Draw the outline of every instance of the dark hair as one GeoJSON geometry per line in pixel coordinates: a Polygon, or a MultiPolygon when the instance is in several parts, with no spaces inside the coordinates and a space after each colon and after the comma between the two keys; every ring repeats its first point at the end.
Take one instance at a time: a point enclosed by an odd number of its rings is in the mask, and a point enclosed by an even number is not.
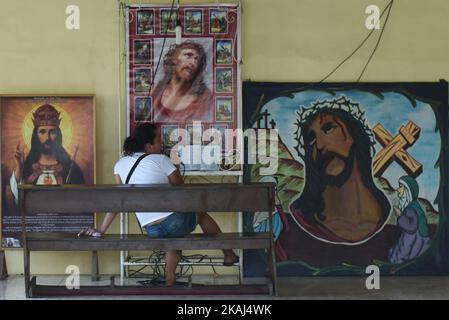
{"type": "Polygon", "coordinates": [[[147,143],[153,144],[155,139],[158,127],[151,123],[144,123],[134,128],[134,134],[126,138],[123,147],[123,151],[124,155],[131,155],[136,152],[142,152],[144,149],[144,145],[147,143]]]}

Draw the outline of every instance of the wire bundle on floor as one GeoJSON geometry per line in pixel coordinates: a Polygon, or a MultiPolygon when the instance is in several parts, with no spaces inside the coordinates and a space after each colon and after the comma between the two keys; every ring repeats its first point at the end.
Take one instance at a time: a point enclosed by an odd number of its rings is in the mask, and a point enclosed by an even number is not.
{"type": "MultiPolygon", "coordinates": [[[[161,251],[155,251],[147,258],[133,259],[134,262],[141,262],[145,261],[151,264],[143,266],[138,269],[130,271],[128,277],[131,278],[151,278],[147,280],[136,281],[140,284],[146,286],[165,286],[166,271],[165,268],[165,252],[161,251]],[[147,273],[142,271],[147,268],[151,269],[147,273]]],[[[193,274],[193,266],[188,264],[194,261],[200,263],[208,260],[212,265],[212,256],[196,254],[194,255],[182,256],[177,268],[176,279],[177,280],[181,278],[191,277],[193,274]]],[[[211,265],[214,274],[217,274],[215,267],[211,265]]]]}

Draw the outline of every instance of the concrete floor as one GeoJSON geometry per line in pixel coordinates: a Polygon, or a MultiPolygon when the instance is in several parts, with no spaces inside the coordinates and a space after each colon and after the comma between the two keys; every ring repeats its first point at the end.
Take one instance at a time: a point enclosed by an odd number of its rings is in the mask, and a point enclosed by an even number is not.
{"type": "MultiPolygon", "coordinates": [[[[368,290],[365,285],[365,278],[349,277],[331,277],[309,278],[292,277],[288,278],[279,278],[279,297],[259,296],[188,296],[188,299],[226,300],[291,299],[370,299],[396,299],[400,300],[449,299],[449,277],[385,277],[380,279],[380,289],[368,290]]],[[[0,281],[0,300],[16,300],[25,299],[23,276],[9,276],[6,280],[0,281]]],[[[97,297],[79,297],[79,299],[89,299],[102,300],[115,299],[156,300],[169,300],[186,299],[185,296],[101,296],[97,297]]],[[[211,277],[199,276],[193,278],[193,283],[215,283],[232,284],[237,279],[224,277],[218,280],[211,277]]],[[[39,276],[38,284],[64,285],[66,276],[39,276]]],[[[100,281],[92,283],[87,275],[81,278],[81,284],[109,285],[109,277],[103,277],[100,281]]],[[[131,284],[136,280],[129,280],[126,284],[131,284]]]]}

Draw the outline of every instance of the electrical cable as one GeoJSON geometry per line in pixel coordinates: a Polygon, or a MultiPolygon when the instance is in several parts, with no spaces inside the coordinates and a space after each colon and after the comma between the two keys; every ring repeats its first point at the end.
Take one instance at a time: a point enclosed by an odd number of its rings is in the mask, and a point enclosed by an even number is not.
{"type": "MultiPolygon", "coordinates": [[[[357,47],[345,58],[329,73],[317,83],[308,84],[298,88],[294,88],[280,92],[283,94],[294,93],[294,92],[303,91],[313,87],[317,84],[323,83],[326,80],[333,74],[346,62],[361,48],[373,33],[376,29],[372,29],[369,33],[357,47]]],[[[363,69],[357,80],[357,82],[360,80],[365,70],[376,50],[380,42],[384,29],[382,30],[375,47],[363,69]]],[[[387,17],[384,26],[388,20],[394,0],[391,0],[384,9],[380,16],[379,21],[385,13],[388,8],[387,17]]],[[[261,104],[255,112],[256,113],[262,108],[261,104]]]]}
{"type": "MultiPolygon", "coordinates": [[[[164,258],[166,254],[162,251],[154,251],[148,258],[134,259],[134,262],[147,261],[154,265],[148,265],[140,267],[139,269],[130,271],[129,278],[136,277],[141,277],[150,278],[147,280],[141,280],[136,282],[145,286],[165,286],[165,279],[166,275],[164,258]],[[151,271],[147,273],[141,271],[148,267],[151,271]]],[[[175,276],[176,280],[181,278],[190,277],[194,272],[193,265],[182,264],[178,266],[178,270],[175,276]]],[[[189,263],[195,260],[199,263],[203,262],[204,260],[208,260],[212,264],[212,257],[205,255],[196,254],[194,255],[182,256],[180,262],[183,263],[189,263]]],[[[215,266],[211,265],[214,274],[217,274],[215,266]]]]}
{"type": "MultiPolygon", "coordinates": [[[[175,3],[175,0],[172,0],[172,2],[171,6],[167,23],[165,27],[165,29],[162,46],[160,52],[158,59],[158,61],[152,77],[150,85],[146,99],[147,99],[147,101],[150,96],[153,89],[154,82],[158,71],[165,46],[167,37],[168,31],[169,22],[171,21],[174,7],[175,3]]],[[[144,120],[148,122],[148,117],[144,120]]],[[[162,25],[162,21],[161,22],[161,27],[162,25]]],[[[151,113],[150,116],[151,118],[151,113]]],[[[161,19],[162,20],[162,16],[161,19]]]]}
{"type": "MultiPolygon", "coordinates": [[[[376,29],[372,29],[362,42],[358,45],[354,51],[341,62],[327,75],[321,80],[318,82],[321,83],[323,82],[328,78],[337,70],[357,52],[369,38],[373,33],[376,29]]],[[[385,7],[380,16],[379,19],[384,15],[385,11],[389,8],[388,15],[390,14],[391,8],[392,5],[394,0],[391,0],[389,4],[385,7]]],[[[383,33],[383,28],[382,31],[383,33]]]]}
{"type": "Polygon", "coordinates": [[[371,54],[362,71],[357,80],[357,82],[359,82],[365,71],[367,67],[375,53],[377,49],[382,38],[383,33],[388,22],[393,3],[394,0],[391,0],[391,1],[387,7],[384,9],[389,8],[383,27],[381,30],[379,37],[377,41],[374,49],[371,54]]]}

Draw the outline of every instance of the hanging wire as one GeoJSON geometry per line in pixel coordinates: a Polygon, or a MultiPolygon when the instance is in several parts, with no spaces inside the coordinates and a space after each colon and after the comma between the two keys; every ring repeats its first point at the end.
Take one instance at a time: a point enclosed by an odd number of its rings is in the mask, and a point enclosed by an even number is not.
{"type": "MultiPolygon", "coordinates": [[[[282,91],[281,93],[284,94],[307,90],[307,89],[312,88],[317,84],[323,83],[326,80],[333,74],[347,61],[362,47],[375,30],[376,29],[372,29],[369,33],[357,47],[344,59],[328,74],[317,83],[311,83],[300,87],[282,91]]],[[[380,42],[384,29],[383,28],[375,47],[368,60],[364,68],[358,78],[357,82],[360,80],[366,68],[374,54],[380,42]]],[[[379,21],[385,13],[388,8],[387,17],[384,26],[388,20],[392,5],[395,0],[391,0],[384,9],[380,16],[379,21]]],[[[262,104],[256,109],[255,114],[262,108],[262,104]]]]}
{"type": "MultiPolygon", "coordinates": [[[[341,62],[327,75],[321,80],[318,82],[320,83],[324,82],[327,79],[347,61],[358,51],[369,38],[373,33],[376,30],[373,28],[360,44],[356,47],[357,48],[341,62]]],[[[380,16],[379,19],[380,20],[384,14],[387,9],[390,8],[389,12],[388,10],[388,15],[389,15],[391,8],[392,5],[394,0],[391,0],[389,4],[385,7],[380,16]]]]}
{"type": "MultiPolygon", "coordinates": [[[[227,28],[229,28],[229,25],[234,23],[238,20],[234,17],[237,16],[239,11],[240,5],[240,1],[238,5],[237,9],[222,7],[219,6],[218,1],[216,4],[216,9],[218,10],[222,10],[226,11],[225,19],[227,24],[227,28]],[[231,16],[231,13],[235,15],[231,16]]],[[[236,58],[237,47],[236,49],[237,42],[238,30],[235,31],[237,32],[234,32],[233,44],[234,48],[233,47],[231,51],[232,55],[232,60],[238,64],[239,63],[238,58],[237,56],[236,58]]],[[[236,28],[237,29],[237,25],[236,28]]]]}
{"type": "MultiPolygon", "coordinates": [[[[134,22],[135,17],[134,12],[130,11],[129,14],[130,12],[130,20],[127,22],[130,23],[134,22]]],[[[140,11],[140,8],[139,9],[140,11]]]]}
{"type": "Polygon", "coordinates": [[[393,3],[394,0],[392,0],[389,4],[384,10],[385,13],[385,9],[388,8],[388,12],[382,29],[381,30],[379,37],[377,41],[374,49],[371,54],[362,71],[357,80],[357,82],[359,82],[365,71],[375,53],[377,49],[382,38],[382,36],[388,22],[389,18],[393,3]]]}
{"type": "MultiPolygon", "coordinates": [[[[163,37],[163,41],[158,60],[156,67],[153,73],[152,77],[148,91],[148,93],[144,101],[148,101],[149,98],[152,92],[154,83],[160,64],[163,52],[165,47],[168,31],[168,22],[170,22],[172,18],[174,6],[175,6],[175,0],[172,0],[172,2],[169,13],[168,21],[166,26],[165,27],[165,31],[163,37]]],[[[144,121],[149,121],[148,117],[144,119],[146,120],[144,121]]],[[[162,25],[162,17],[160,17],[161,21],[161,27],[162,25]]],[[[151,112],[149,117],[151,118],[151,112]]]]}
{"type": "MultiPolygon", "coordinates": [[[[146,265],[134,270],[129,270],[129,277],[149,277],[152,279],[145,281],[138,281],[143,285],[152,285],[154,286],[165,285],[165,278],[166,274],[164,261],[165,253],[161,251],[154,251],[148,258],[135,260],[136,262],[149,260],[147,261],[154,265],[146,265]],[[150,269],[150,272],[144,272],[145,269],[150,269]]],[[[147,97],[149,98],[160,63],[163,53],[167,37],[168,27],[166,27],[164,35],[163,42],[158,61],[151,82],[147,97]]],[[[193,274],[193,265],[181,265],[177,268],[180,270],[176,273],[176,279],[193,274]]],[[[123,28],[126,29],[126,12],[127,0],[123,1],[119,0],[119,22],[121,16],[123,23],[123,28]]],[[[187,263],[194,259],[199,259],[199,262],[209,259],[210,263],[212,263],[212,258],[206,255],[193,255],[189,256],[182,256],[181,261],[187,263]]],[[[123,49],[123,53],[120,57],[120,67],[125,61],[127,54],[126,50],[127,44],[124,40],[123,49]]],[[[175,0],[173,0],[170,10],[169,17],[169,21],[171,20],[175,3],[175,0]]],[[[129,11],[130,19],[128,23],[133,22],[136,16],[133,11],[129,11]]],[[[142,5],[141,0],[137,9],[141,11],[142,5]]],[[[214,266],[210,265],[215,275],[217,274],[214,266]]],[[[185,173],[185,169],[183,163],[183,176],[185,173]]],[[[121,42],[120,33],[119,31],[119,42],[121,42]]],[[[119,78],[121,82],[121,70],[120,72],[119,78]]]]}
{"type": "MultiPolygon", "coordinates": [[[[118,111],[118,119],[119,117],[118,126],[118,145],[120,146],[122,137],[121,136],[122,132],[121,115],[122,109],[121,111],[122,99],[122,83],[123,77],[122,72],[123,64],[126,63],[127,51],[127,45],[126,41],[122,41],[122,30],[125,34],[126,26],[126,1],[118,0],[119,4],[119,26],[118,30],[119,34],[119,77],[118,86],[119,84],[118,92],[119,96],[118,111]]],[[[119,157],[122,155],[120,147],[118,152],[119,157]]]]}
{"type": "MultiPolygon", "coordinates": [[[[168,21],[167,23],[166,27],[165,25],[165,30],[164,34],[163,43],[160,52],[157,64],[151,81],[150,86],[147,98],[150,95],[153,88],[154,81],[158,71],[163,53],[167,37],[168,32],[168,21]]],[[[169,21],[171,21],[172,16],[175,3],[175,0],[172,0],[171,8],[170,9],[169,16],[168,20],[169,21]]],[[[161,24],[162,26],[162,22],[161,20],[161,24]]]]}

